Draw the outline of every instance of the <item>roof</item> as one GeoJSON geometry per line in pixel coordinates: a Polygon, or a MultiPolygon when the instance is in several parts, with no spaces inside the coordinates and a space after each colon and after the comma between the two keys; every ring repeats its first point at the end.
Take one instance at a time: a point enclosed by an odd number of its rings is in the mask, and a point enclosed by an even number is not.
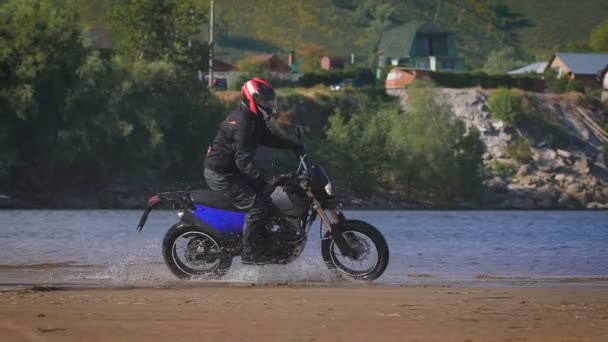
{"type": "Polygon", "coordinates": [[[238,71],[239,69],[238,67],[234,65],[218,59],[213,59],[213,70],[216,71],[238,71]]]}
{"type": "Polygon", "coordinates": [[[105,29],[101,28],[94,28],[89,30],[89,34],[92,40],[94,47],[100,49],[112,49],[113,47],[112,39],[111,39],[109,31],[105,29]]]}
{"type": "Polygon", "coordinates": [[[547,62],[537,62],[528,65],[508,72],[508,74],[526,74],[531,73],[536,74],[540,74],[544,73],[545,70],[549,63],[547,62]]]}
{"type": "Polygon", "coordinates": [[[409,53],[413,44],[417,34],[447,34],[452,32],[434,24],[422,21],[412,21],[402,25],[391,29],[383,33],[378,51],[388,57],[409,57],[409,53]]]}
{"type": "Polygon", "coordinates": [[[288,64],[282,60],[275,54],[262,54],[258,55],[254,55],[249,58],[249,62],[257,64],[261,64],[267,70],[272,72],[287,73],[292,72],[292,68],[288,64]]]}
{"type": "Polygon", "coordinates": [[[557,52],[551,60],[552,63],[556,56],[560,58],[563,61],[573,74],[586,75],[592,75],[596,76],[598,72],[608,65],[608,53],[561,53],[557,52]]]}

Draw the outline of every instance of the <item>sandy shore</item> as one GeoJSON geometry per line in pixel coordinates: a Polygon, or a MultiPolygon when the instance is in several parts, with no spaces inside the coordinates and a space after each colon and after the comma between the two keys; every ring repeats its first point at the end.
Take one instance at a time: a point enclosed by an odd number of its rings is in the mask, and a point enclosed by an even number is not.
{"type": "Polygon", "coordinates": [[[154,289],[86,289],[46,291],[28,289],[0,291],[0,336],[2,341],[294,341],[503,341],[608,341],[608,287],[496,288],[415,288],[347,286],[343,287],[275,286],[214,286],[154,289]]]}

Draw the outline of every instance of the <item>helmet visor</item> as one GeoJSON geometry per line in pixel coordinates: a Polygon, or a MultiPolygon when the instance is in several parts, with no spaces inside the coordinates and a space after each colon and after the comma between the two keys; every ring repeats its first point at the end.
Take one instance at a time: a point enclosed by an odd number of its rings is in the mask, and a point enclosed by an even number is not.
{"type": "Polygon", "coordinates": [[[273,98],[259,99],[257,102],[258,106],[263,110],[269,114],[275,114],[277,109],[277,101],[276,97],[271,97],[273,98]]]}

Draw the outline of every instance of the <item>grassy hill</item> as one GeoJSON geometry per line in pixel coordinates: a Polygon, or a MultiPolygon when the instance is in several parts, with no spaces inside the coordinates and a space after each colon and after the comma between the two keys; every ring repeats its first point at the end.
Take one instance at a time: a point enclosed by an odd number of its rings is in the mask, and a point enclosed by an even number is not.
{"type": "MultiPolygon", "coordinates": [[[[536,56],[545,56],[565,45],[568,40],[585,40],[593,27],[608,17],[608,2],[604,0],[586,0],[577,2],[566,0],[440,0],[433,1],[413,0],[273,0],[262,1],[216,0],[218,56],[233,62],[240,60],[246,53],[275,52],[285,53],[300,48],[304,43],[313,42],[321,44],[332,54],[345,55],[354,52],[363,62],[372,55],[382,32],[388,28],[413,20],[428,20],[446,26],[455,32],[459,51],[471,69],[481,66],[490,52],[508,46],[514,46],[523,59],[532,60],[536,56]]],[[[113,2],[112,0],[80,0],[84,24],[88,26],[105,26],[104,14],[113,2]]],[[[192,0],[201,6],[208,7],[209,0],[192,0]]]]}
{"type": "Polygon", "coordinates": [[[523,46],[529,51],[543,54],[561,48],[570,40],[587,40],[592,29],[604,20],[608,19],[608,1],[602,0],[585,0],[581,1],[561,0],[509,0],[505,1],[515,12],[520,13],[531,22],[533,26],[522,29],[518,32],[523,46]]]}

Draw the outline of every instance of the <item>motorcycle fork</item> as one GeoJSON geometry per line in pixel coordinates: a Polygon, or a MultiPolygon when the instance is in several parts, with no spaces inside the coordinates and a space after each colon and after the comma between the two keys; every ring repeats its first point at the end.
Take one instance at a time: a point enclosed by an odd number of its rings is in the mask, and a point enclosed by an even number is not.
{"type": "Polygon", "coordinates": [[[342,225],[345,219],[344,215],[337,209],[329,209],[329,216],[326,210],[322,208],[317,200],[313,199],[313,209],[315,209],[321,219],[326,226],[329,232],[331,237],[335,242],[343,256],[345,256],[356,259],[357,255],[356,251],[352,248],[346,238],[344,237],[343,232],[342,225]]]}

